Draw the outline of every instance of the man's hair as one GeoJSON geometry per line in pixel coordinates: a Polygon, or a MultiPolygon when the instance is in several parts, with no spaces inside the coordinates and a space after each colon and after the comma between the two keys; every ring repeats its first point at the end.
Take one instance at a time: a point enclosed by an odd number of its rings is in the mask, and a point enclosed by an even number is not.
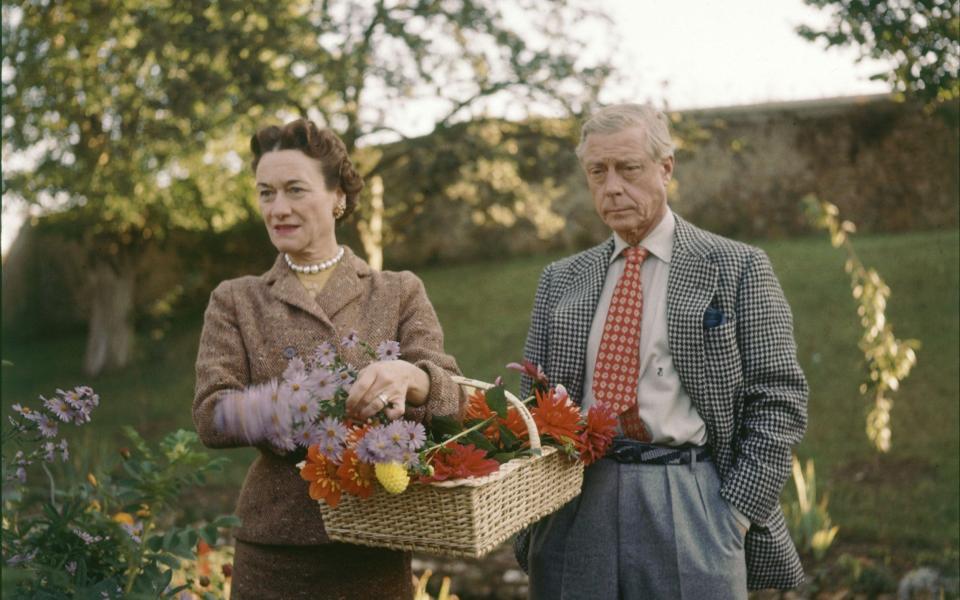
{"type": "Polygon", "coordinates": [[[580,140],[576,150],[577,157],[582,161],[585,142],[590,134],[613,134],[632,127],[641,127],[646,131],[649,157],[654,160],[661,160],[674,155],[674,145],[670,134],[668,117],[661,111],[648,104],[625,103],[604,107],[592,115],[582,126],[580,140]]]}

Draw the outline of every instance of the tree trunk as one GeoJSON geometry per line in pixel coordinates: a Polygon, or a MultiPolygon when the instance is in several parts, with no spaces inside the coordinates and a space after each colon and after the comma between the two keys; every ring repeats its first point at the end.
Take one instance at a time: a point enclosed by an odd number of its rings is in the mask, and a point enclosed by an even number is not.
{"type": "Polygon", "coordinates": [[[95,261],[88,278],[91,308],[86,352],[84,360],[84,372],[89,376],[94,376],[106,370],[118,369],[127,365],[132,355],[134,336],[132,322],[134,299],[134,288],[135,272],[131,264],[124,264],[116,269],[106,262],[95,261]]]}
{"type": "Polygon", "coordinates": [[[369,220],[361,220],[358,224],[358,229],[368,263],[373,270],[381,271],[383,264],[383,215],[384,211],[383,196],[383,182],[381,176],[376,175],[371,178],[371,210],[369,220]]]}

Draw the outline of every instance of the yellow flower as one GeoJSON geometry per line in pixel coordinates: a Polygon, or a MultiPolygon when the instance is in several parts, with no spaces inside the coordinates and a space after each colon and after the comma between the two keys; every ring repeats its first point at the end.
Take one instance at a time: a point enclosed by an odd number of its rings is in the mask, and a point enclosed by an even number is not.
{"type": "Polygon", "coordinates": [[[92,473],[88,473],[87,477],[87,481],[94,487],[98,487],[98,483],[96,478],[92,473]]]}
{"type": "Polygon", "coordinates": [[[136,515],[142,518],[147,518],[151,516],[150,508],[146,503],[142,503],[139,510],[136,513],[136,515]]]}
{"type": "Polygon", "coordinates": [[[114,521],[131,526],[135,525],[133,517],[129,513],[123,512],[118,512],[112,517],[114,521]]]}
{"type": "Polygon", "coordinates": [[[92,511],[98,512],[102,511],[101,505],[97,499],[93,499],[90,503],[87,509],[88,512],[94,512],[92,511]]]}
{"type": "Polygon", "coordinates": [[[388,493],[395,494],[402,493],[407,487],[410,481],[406,470],[400,463],[394,462],[381,464],[375,464],[375,474],[377,479],[388,493]]]}

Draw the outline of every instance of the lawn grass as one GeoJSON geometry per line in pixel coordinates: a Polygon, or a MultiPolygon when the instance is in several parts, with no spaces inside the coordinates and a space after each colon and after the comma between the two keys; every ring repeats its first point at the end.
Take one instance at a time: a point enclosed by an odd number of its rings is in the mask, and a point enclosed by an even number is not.
{"type": "MultiPolygon", "coordinates": [[[[892,289],[887,315],[899,337],[920,339],[919,363],[894,398],[892,451],[882,456],[872,449],[864,433],[867,404],[856,391],[865,371],[857,344],[861,332],[841,253],[821,237],[759,243],[770,256],[793,309],[799,358],[811,384],[809,431],[797,451],[801,459],[816,459],[819,489],[828,490],[830,515],[840,528],[838,543],[874,546],[890,553],[956,555],[960,536],[960,415],[958,281],[960,238],[957,231],[855,237],[854,243],[864,263],[877,269],[892,289]]],[[[131,424],[152,440],[177,427],[191,427],[190,412],[200,315],[182,321],[160,342],[141,341],[139,361],[128,370],[91,379],[83,377],[79,367],[83,346],[81,337],[21,343],[3,340],[3,358],[16,364],[2,370],[3,413],[15,402],[30,400],[59,388],[87,382],[101,394],[102,404],[93,423],[72,440],[90,460],[116,449],[120,425],[131,424]]],[[[518,379],[502,367],[520,356],[539,270],[557,255],[540,255],[493,262],[418,269],[445,329],[447,350],[456,356],[465,375],[488,380],[502,374],[514,388],[518,379]]],[[[206,495],[190,509],[202,515],[229,511],[253,450],[234,450],[224,453],[233,461],[224,475],[208,487],[206,495]]]]}

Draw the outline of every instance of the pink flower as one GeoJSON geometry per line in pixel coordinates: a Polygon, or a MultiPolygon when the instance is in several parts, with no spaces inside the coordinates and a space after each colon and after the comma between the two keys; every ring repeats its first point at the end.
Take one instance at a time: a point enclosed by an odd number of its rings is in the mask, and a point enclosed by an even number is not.
{"type": "Polygon", "coordinates": [[[545,392],[549,384],[548,378],[540,366],[533,363],[527,359],[523,359],[520,363],[513,362],[506,365],[506,368],[513,370],[518,371],[523,375],[530,378],[535,387],[539,387],[545,392]]]}

